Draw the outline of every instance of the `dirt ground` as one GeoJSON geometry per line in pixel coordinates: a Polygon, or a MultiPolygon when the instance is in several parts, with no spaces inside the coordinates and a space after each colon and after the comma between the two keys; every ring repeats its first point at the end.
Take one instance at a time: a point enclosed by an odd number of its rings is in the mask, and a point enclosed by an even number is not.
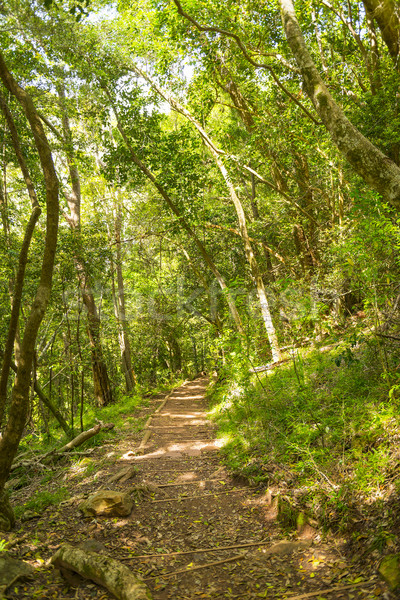
{"type": "MultiPolygon", "coordinates": [[[[37,569],[33,580],[14,584],[7,594],[8,598],[106,600],[113,597],[103,588],[87,580],[66,580],[47,562],[63,541],[77,544],[86,540],[95,540],[104,546],[106,554],[124,562],[133,572],[144,579],[155,600],[182,600],[235,598],[244,599],[287,599],[314,598],[318,600],[395,599],[376,575],[378,560],[363,560],[361,556],[347,557],[345,540],[331,538],[325,541],[319,532],[307,527],[300,537],[297,533],[285,536],[276,520],[277,509],[270,491],[252,488],[232,479],[224,468],[220,453],[220,441],[215,438],[213,427],[206,417],[206,378],[200,378],[173,391],[159,413],[154,414],[162,399],[155,399],[138,416],[153,415],[148,425],[151,434],[142,454],[136,452],[144,433],[131,433],[128,426],[113,444],[97,448],[90,458],[99,467],[83,478],[79,471],[85,467],[85,461],[73,471],[63,471],[58,481],[49,483],[50,487],[66,485],[73,498],[55,507],[49,507],[39,517],[20,524],[17,532],[7,537],[18,536],[19,541],[9,553],[30,563],[37,569]],[[128,518],[83,518],[77,508],[82,498],[102,488],[130,492],[140,483],[144,491],[134,493],[136,505],[128,518]],[[106,484],[110,477],[126,465],[136,465],[137,476],[122,483],[106,484]]],[[[20,491],[20,500],[30,489],[20,491]]]]}

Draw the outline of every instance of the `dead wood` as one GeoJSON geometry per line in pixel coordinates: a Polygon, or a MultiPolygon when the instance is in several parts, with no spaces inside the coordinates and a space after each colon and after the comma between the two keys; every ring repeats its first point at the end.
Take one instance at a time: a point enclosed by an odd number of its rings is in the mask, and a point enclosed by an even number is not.
{"type": "Polygon", "coordinates": [[[222,492],[215,493],[211,493],[206,495],[194,496],[184,496],[172,498],[168,498],[160,500],[152,500],[153,503],[173,501],[194,500],[205,498],[211,498],[217,496],[233,493],[240,492],[249,491],[248,488],[236,488],[238,489],[229,490],[222,492]]]}
{"type": "Polygon", "coordinates": [[[140,444],[136,450],[136,454],[138,454],[139,455],[144,453],[144,450],[147,443],[151,435],[151,431],[149,430],[147,430],[144,435],[140,444]]]}
{"type": "Polygon", "coordinates": [[[119,560],[123,560],[123,561],[140,559],[164,557],[186,555],[196,553],[205,553],[223,551],[234,549],[238,549],[252,547],[260,547],[269,543],[270,543],[269,539],[262,541],[242,544],[238,544],[227,546],[223,546],[211,547],[186,551],[180,551],[168,553],[159,553],[153,554],[137,555],[129,557],[120,558],[119,560]]]}
{"type": "Polygon", "coordinates": [[[92,437],[96,435],[101,431],[107,431],[113,429],[115,425],[112,423],[105,424],[100,422],[92,428],[86,431],[81,433],[68,443],[60,448],[56,448],[42,455],[37,456],[29,461],[20,460],[12,465],[11,470],[12,471],[20,467],[31,467],[33,466],[43,468],[47,467],[40,462],[46,459],[59,457],[65,453],[79,446],[92,437]]]}
{"type": "Polygon", "coordinates": [[[101,431],[107,431],[112,429],[116,426],[112,423],[105,424],[101,422],[92,428],[86,431],[81,433],[76,437],[64,446],[56,451],[58,453],[63,453],[68,451],[80,445],[92,437],[96,435],[101,431]]]}
{"type": "Polygon", "coordinates": [[[204,480],[188,481],[183,482],[179,482],[163,484],[156,484],[158,488],[175,487],[183,486],[188,485],[195,485],[204,484],[207,482],[211,482],[215,483],[217,481],[209,479],[204,480]]]}
{"type": "Polygon", "coordinates": [[[60,568],[70,570],[104,587],[119,600],[151,600],[151,596],[149,591],[143,581],[133,574],[130,569],[113,558],[101,555],[96,552],[81,549],[68,544],[63,544],[51,559],[51,563],[60,568]]]}
{"type": "Polygon", "coordinates": [[[125,466],[107,480],[107,484],[113,483],[120,480],[121,484],[122,483],[126,481],[132,477],[137,474],[138,471],[136,466],[125,466]]]}
{"type": "Polygon", "coordinates": [[[225,563],[240,560],[247,556],[247,552],[229,558],[200,565],[187,569],[183,569],[160,575],[159,575],[144,579],[145,581],[154,579],[160,577],[164,579],[180,574],[185,574],[194,571],[212,567],[225,563]]]}
{"type": "Polygon", "coordinates": [[[328,594],[332,592],[341,591],[358,587],[364,586],[368,586],[376,584],[376,581],[371,581],[367,582],[362,582],[341,586],[336,586],[312,592],[299,595],[291,596],[287,596],[285,600],[301,600],[317,596],[324,594],[328,594]]]}

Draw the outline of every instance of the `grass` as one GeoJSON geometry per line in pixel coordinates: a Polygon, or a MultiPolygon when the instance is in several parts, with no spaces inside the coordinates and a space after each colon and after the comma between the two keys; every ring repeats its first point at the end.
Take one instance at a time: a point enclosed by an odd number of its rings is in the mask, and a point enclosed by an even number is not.
{"type": "Polygon", "coordinates": [[[20,517],[28,510],[39,513],[43,512],[47,507],[58,504],[70,495],[66,487],[61,487],[53,493],[46,490],[37,491],[27,502],[14,508],[16,518],[20,517]]]}
{"type": "Polygon", "coordinates": [[[250,377],[247,370],[238,371],[237,366],[225,368],[224,380],[215,386],[211,394],[211,417],[218,424],[220,435],[225,441],[223,449],[228,465],[233,472],[246,476],[255,483],[278,484],[283,482],[301,490],[301,498],[327,526],[345,527],[352,518],[352,511],[355,503],[367,504],[399,491],[399,482],[392,479],[397,465],[396,450],[400,434],[398,378],[394,369],[382,368],[382,349],[373,341],[363,341],[358,345],[348,341],[328,352],[321,352],[317,349],[299,351],[286,363],[258,380],[250,377]]]}

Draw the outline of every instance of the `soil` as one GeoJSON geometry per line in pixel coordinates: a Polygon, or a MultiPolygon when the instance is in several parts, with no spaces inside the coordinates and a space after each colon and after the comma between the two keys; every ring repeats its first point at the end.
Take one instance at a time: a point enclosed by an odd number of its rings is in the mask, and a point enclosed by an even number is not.
{"type": "MultiPolygon", "coordinates": [[[[160,398],[152,398],[149,407],[135,414],[135,418],[153,415],[149,424],[151,434],[141,454],[137,452],[144,432],[131,432],[127,414],[127,426],[111,444],[96,448],[90,458],[97,465],[95,472],[85,475],[85,459],[71,467],[62,470],[58,480],[47,483],[50,490],[58,486],[67,486],[72,498],[56,507],[50,506],[37,518],[19,524],[19,529],[6,539],[18,537],[19,541],[10,551],[12,556],[25,560],[37,568],[34,580],[15,583],[7,593],[8,598],[105,600],[113,598],[105,589],[89,581],[71,576],[69,582],[47,562],[63,542],[76,544],[95,539],[109,556],[122,561],[145,580],[155,600],[182,600],[235,598],[244,599],[286,599],[315,598],[321,600],[394,599],[377,575],[378,557],[349,556],[346,539],[326,538],[309,526],[300,533],[284,534],[278,523],[276,501],[269,490],[253,488],[233,479],[225,469],[220,452],[221,440],[216,439],[212,424],[207,419],[205,394],[207,378],[199,378],[174,390],[159,413],[153,414],[160,405],[160,398]],[[86,519],[81,516],[78,506],[83,497],[101,488],[131,492],[136,503],[130,517],[86,519]],[[126,481],[106,484],[122,467],[136,465],[138,474],[126,481]]],[[[19,502],[34,489],[30,486],[13,495],[19,502]]]]}

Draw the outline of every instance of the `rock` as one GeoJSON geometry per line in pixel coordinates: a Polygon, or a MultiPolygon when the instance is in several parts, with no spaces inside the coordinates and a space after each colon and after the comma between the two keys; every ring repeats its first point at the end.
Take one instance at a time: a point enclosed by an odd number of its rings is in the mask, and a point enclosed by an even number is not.
{"type": "Polygon", "coordinates": [[[122,492],[107,490],[100,490],[92,495],[78,507],[85,517],[103,516],[107,516],[111,517],[118,516],[122,517],[127,516],[131,513],[133,506],[133,501],[128,494],[122,492]]]}
{"type": "Polygon", "coordinates": [[[400,554],[389,554],[383,558],[380,564],[379,569],[379,573],[388,585],[392,591],[396,590],[400,588],[400,554]]]}
{"type": "Polygon", "coordinates": [[[0,557],[0,597],[3,597],[4,592],[19,578],[29,577],[33,575],[34,569],[28,563],[12,558],[3,552],[0,557]]]}

